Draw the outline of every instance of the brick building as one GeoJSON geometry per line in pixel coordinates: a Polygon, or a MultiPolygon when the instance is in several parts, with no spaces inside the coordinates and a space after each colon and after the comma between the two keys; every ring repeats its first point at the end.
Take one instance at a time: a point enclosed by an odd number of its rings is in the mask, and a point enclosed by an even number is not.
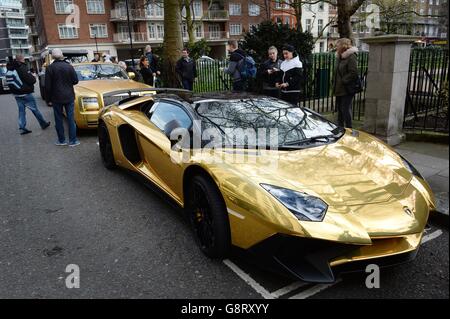
{"type": "MultiPolygon", "coordinates": [[[[33,31],[31,39],[36,59],[44,50],[59,47],[70,49],[85,49],[89,51],[91,58],[96,51],[116,56],[121,59],[130,58],[130,34],[128,26],[126,4],[125,0],[50,0],[46,1],[32,0],[26,0],[29,23],[33,31]],[[79,20],[72,18],[79,16],[79,20]]],[[[195,34],[197,39],[205,38],[212,49],[211,56],[216,57],[224,57],[226,53],[226,42],[230,39],[240,39],[243,32],[265,19],[268,15],[264,11],[264,7],[257,4],[265,0],[225,0],[217,1],[193,0],[192,9],[194,19],[197,23],[195,34]]],[[[147,6],[145,0],[128,0],[131,21],[131,36],[134,48],[133,56],[138,57],[146,45],[158,46],[162,45],[164,34],[164,8],[161,0],[149,1],[147,6]]],[[[188,38],[186,27],[184,23],[180,26],[185,42],[188,38]]]]}

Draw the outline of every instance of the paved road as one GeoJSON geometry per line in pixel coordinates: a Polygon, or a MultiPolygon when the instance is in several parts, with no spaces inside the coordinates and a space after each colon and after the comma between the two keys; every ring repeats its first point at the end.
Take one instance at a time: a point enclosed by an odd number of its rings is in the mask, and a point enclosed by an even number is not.
{"type": "MultiPolygon", "coordinates": [[[[381,271],[381,289],[370,290],[365,287],[365,277],[360,275],[345,276],[341,282],[331,287],[312,285],[303,285],[263,271],[235,257],[225,262],[207,260],[197,249],[187,224],[176,210],[152,192],[136,178],[123,171],[110,172],[103,168],[99,158],[95,133],[83,133],[80,137],[82,144],[79,148],[59,148],[53,145],[56,137],[53,127],[41,132],[33,116],[28,115],[30,135],[20,137],[16,126],[17,108],[11,95],[1,95],[0,103],[0,298],[61,298],[122,298],[289,298],[379,298],[383,297],[428,298],[449,298],[449,265],[448,230],[434,225],[427,233],[431,238],[422,248],[416,261],[405,266],[381,271]],[[81,289],[67,289],[65,285],[67,264],[77,264],[81,271],[81,289]]],[[[42,112],[53,122],[51,110],[39,100],[42,112]]]]}

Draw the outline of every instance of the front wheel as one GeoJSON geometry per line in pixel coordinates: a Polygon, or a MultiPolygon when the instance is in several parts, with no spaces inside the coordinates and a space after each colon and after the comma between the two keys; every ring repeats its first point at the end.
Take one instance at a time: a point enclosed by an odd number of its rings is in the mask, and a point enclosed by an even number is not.
{"type": "Polygon", "coordinates": [[[100,151],[103,164],[107,169],[111,170],[116,168],[116,165],[110,139],[108,129],[105,123],[100,123],[98,128],[98,132],[99,146],[100,151]]]}
{"type": "Polygon", "coordinates": [[[193,231],[198,245],[203,253],[208,257],[220,259],[226,258],[231,246],[231,240],[229,220],[225,203],[215,183],[209,178],[205,176],[199,175],[193,178],[190,185],[190,192],[189,197],[188,212],[193,231]]]}

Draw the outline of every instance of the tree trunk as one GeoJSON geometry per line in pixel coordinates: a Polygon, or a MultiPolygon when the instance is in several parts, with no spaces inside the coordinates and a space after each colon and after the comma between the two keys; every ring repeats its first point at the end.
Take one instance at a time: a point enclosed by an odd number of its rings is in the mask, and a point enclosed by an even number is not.
{"type": "Polygon", "coordinates": [[[176,63],[180,57],[183,46],[182,36],[180,27],[181,23],[180,5],[178,0],[164,0],[164,57],[163,73],[162,74],[163,80],[166,87],[180,88],[181,84],[175,70],[176,63]]]}
{"type": "Polygon", "coordinates": [[[195,40],[195,35],[194,28],[195,30],[195,25],[191,9],[191,5],[192,1],[188,0],[183,0],[186,15],[185,18],[186,25],[188,36],[189,46],[190,46],[194,45],[196,38],[195,40]]]}
{"type": "Polygon", "coordinates": [[[337,2],[338,14],[338,31],[341,38],[347,38],[352,39],[353,35],[351,23],[351,17],[349,4],[348,0],[338,0],[337,2]]]}

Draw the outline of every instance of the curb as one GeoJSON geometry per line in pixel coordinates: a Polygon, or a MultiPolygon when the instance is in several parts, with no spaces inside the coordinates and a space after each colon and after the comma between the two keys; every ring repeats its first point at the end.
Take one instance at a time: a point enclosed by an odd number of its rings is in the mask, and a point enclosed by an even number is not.
{"type": "Polygon", "coordinates": [[[430,215],[430,220],[432,220],[448,228],[449,226],[449,193],[443,192],[441,193],[435,193],[436,201],[437,210],[434,212],[430,215]]]}

